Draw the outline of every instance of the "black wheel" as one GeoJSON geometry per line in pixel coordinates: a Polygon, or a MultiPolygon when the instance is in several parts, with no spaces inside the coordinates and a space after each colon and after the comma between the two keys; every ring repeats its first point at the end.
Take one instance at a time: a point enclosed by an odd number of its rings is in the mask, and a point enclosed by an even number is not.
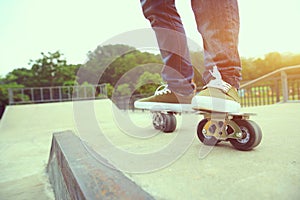
{"type": "Polygon", "coordinates": [[[157,112],[153,113],[152,123],[154,128],[157,130],[161,130],[162,129],[162,125],[164,122],[163,123],[163,118],[161,113],[155,113],[157,112]]]}
{"type": "Polygon", "coordinates": [[[164,125],[162,129],[162,131],[166,133],[170,133],[174,131],[176,128],[176,123],[177,123],[175,115],[169,113],[167,114],[163,114],[164,121],[164,125]]]}
{"type": "Polygon", "coordinates": [[[254,148],[258,145],[260,144],[262,137],[262,132],[260,128],[255,122],[250,120],[245,120],[237,119],[233,121],[238,125],[242,132],[243,137],[240,139],[231,139],[229,140],[232,145],[237,149],[239,150],[246,151],[250,150],[254,148]]]}
{"type": "Polygon", "coordinates": [[[197,128],[197,135],[199,139],[202,143],[206,145],[213,146],[220,142],[218,139],[212,136],[206,136],[205,133],[207,131],[204,127],[208,122],[208,120],[206,119],[204,119],[200,121],[197,128]]]}
{"type": "Polygon", "coordinates": [[[153,116],[153,125],[155,129],[160,130],[166,133],[170,133],[174,131],[176,128],[176,118],[174,114],[170,113],[164,114],[166,113],[154,113],[153,116]]]}

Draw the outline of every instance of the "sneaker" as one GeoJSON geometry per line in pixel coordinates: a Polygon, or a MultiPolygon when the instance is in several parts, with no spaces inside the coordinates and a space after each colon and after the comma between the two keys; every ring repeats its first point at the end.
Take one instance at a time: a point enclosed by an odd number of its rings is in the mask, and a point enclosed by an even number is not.
{"type": "Polygon", "coordinates": [[[134,102],[134,104],[135,108],[159,111],[172,111],[177,112],[188,111],[192,111],[191,101],[194,95],[195,94],[192,94],[188,96],[184,96],[171,91],[168,87],[167,85],[163,85],[159,87],[158,87],[154,95],[147,98],[144,98],[134,102]]]}
{"type": "Polygon", "coordinates": [[[236,113],[240,112],[241,107],[240,102],[240,101],[237,90],[228,83],[222,80],[221,75],[217,69],[217,67],[214,67],[213,71],[209,71],[215,79],[212,80],[205,86],[203,88],[192,100],[192,108],[195,110],[203,110],[221,112],[225,112],[236,113]]]}

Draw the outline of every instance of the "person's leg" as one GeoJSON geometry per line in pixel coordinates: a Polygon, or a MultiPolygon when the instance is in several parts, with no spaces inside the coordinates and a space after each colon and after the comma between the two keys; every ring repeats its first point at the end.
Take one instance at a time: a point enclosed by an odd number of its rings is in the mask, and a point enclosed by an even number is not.
{"type": "Polygon", "coordinates": [[[234,112],[238,111],[240,107],[239,100],[236,89],[239,88],[241,77],[241,64],[238,52],[239,17],[237,0],[192,0],[192,7],[194,12],[198,30],[201,34],[203,39],[205,62],[205,71],[203,74],[203,79],[209,90],[205,90],[201,92],[193,99],[193,103],[198,104],[196,107],[199,109],[203,109],[223,111],[230,111],[234,112]],[[214,81],[220,77],[223,81],[214,81]],[[208,97],[216,97],[213,99],[208,97]],[[221,91],[224,93],[222,96],[221,91]]]}
{"type": "Polygon", "coordinates": [[[189,95],[193,92],[193,88],[191,87],[191,83],[193,76],[193,69],[191,64],[185,31],[182,24],[181,19],[176,9],[174,0],[141,0],[141,3],[144,15],[149,21],[156,35],[162,58],[164,63],[164,67],[162,71],[162,76],[163,80],[167,82],[169,89],[179,94],[184,95],[189,95]]]}
{"type": "Polygon", "coordinates": [[[211,75],[209,72],[215,64],[222,75],[222,79],[238,89],[241,78],[241,65],[238,50],[239,19],[238,5],[236,0],[192,0],[192,7],[194,12],[198,30],[202,34],[205,57],[205,66],[206,70],[203,75],[203,78],[206,84],[211,80],[211,75]]]}
{"type": "Polygon", "coordinates": [[[149,21],[155,33],[164,64],[162,75],[163,80],[167,83],[167,87],[161,90],[155,92],[153,96],[136,101],[134,104],[136,108],[145,109],[153,109],[154,107],[162,109],[175,110],[191,110],[191,101],[194,94],[194,87],[192,82],[193,76],[193,70],[189,54],[185,32],[179,15],[176,9],[174,0],[141,0],[141,3],[144,15],[149,21]]]}

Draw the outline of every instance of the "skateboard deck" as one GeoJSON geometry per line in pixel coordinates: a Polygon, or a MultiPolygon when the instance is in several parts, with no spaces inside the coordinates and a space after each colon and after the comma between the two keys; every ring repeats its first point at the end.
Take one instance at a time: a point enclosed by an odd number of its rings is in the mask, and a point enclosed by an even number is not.
{"type": "Polygon", "coordinates": [[[253,116],[257,115],[255,113],[241,112],[224,112],[208,110],[196,110],[197,114],[203,115],[205,117],[210,118],[211,116],[215,117],[219,116],[220,117],[224,117],[229,119],[238,118],[245,119],[249,119],[251,115],[252,116],[253,116]]]}

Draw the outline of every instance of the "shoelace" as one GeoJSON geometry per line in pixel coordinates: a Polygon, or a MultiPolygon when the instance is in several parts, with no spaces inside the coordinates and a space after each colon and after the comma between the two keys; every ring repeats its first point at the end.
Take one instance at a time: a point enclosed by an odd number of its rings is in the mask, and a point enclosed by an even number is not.
{"type": "Polygon", "coordinates": [[[155,95],[161,95],[171,93],[171,90],[168,89],[168,85],[166,84],[162,84],[164,85],[159,86],[156,90],[154,94],[155,95]]]}
{"type": "Polygon", "coordinates": [[[223,92],[228,93],[228,91],[233,87],[230,84],[222,80],[222,77],[216,66],[214,66],[212,71],[210,70],[211,75],[216,79],[211,80],[205,87],[211,87],[221,89],[223,92]]]}

